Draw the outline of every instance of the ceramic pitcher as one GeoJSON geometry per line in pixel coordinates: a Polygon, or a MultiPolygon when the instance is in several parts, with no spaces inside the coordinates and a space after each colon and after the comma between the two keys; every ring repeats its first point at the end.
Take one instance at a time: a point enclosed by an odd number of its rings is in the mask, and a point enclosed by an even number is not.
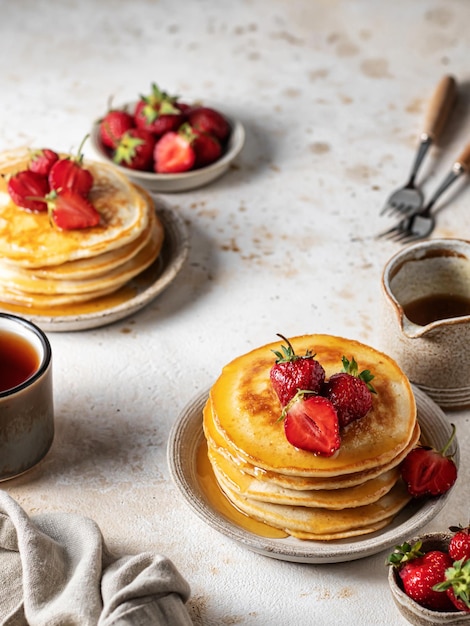
{"type": "Polygon", "coordinates": [[[470,242],[457,239],[435,239],[409,245],[393,256],[386,264],[382,275],[383,313],[381,324],[381,335],[382,349],[396,360],[410,380],[421,388],[443,408],[461,408],[470,405],[470,242]]]}

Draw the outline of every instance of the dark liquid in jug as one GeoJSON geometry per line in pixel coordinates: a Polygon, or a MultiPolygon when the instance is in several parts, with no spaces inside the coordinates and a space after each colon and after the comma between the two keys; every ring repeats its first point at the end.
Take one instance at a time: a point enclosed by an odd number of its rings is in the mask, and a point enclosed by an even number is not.
{"type": "Polygon", "coordinates": [[[463,316],[470,315],[470,299],[463,296],[450,294],[434,294],[414,300],[403,307],[404,312],[407,318],[416,324],[423,326],[435,321],[463,316]]]}

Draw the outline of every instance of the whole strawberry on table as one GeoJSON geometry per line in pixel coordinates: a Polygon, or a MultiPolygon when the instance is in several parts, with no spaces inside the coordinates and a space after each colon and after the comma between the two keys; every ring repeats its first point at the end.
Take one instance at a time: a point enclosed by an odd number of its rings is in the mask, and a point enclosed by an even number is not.
{"type": "Polygon", "coordinates": [[[222,113],[214,108],[196,105],[192,106],[180,101],[178,97],[161,90],[154,82],[149,94],[140,96],[133,111],[125,109],[110,109],[99,122],[99,137],[103,147],[112,160],[117,164],[134,170],[151,171],[162,174],[181,173],[201,168],[214,163],[225,153],[231,132],[230,123],[222,113]]]}

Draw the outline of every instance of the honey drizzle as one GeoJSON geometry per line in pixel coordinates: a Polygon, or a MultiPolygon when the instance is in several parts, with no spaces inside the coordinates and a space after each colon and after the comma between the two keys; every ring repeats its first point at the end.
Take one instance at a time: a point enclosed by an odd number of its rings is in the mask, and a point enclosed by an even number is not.
{"type": "Polygon", "coordinates": [[[196,468],[198,480],[204,494],[214,509],[236,525],[248,531],[261,537],[270,538],[284,538],[288,536],[284,531],[270,526],[266,523],[255,520],[237,509],[228,499],[219,487],[211,466],[207,453],[207,444],[204,438],[197,450],[196,463],[196,468]]]}

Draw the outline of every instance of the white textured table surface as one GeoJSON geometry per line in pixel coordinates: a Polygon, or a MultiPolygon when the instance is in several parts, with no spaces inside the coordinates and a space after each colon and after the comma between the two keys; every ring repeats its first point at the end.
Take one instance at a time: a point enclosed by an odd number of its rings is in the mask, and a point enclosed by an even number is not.
{"type": "MultiPolygon", "coordinates": [[[[331,565],[301,565],[273,560],[251,553],[207,526],[188,509],[170,480],[166,459],[166,443],[171,427],[185,405],[216,378],[226,361],[281,334],[329,333],[357,339],[378,347],[380,280],[382,266],[399,245],[373,238],[390,221],[378,215],[387,194],[407,178],[428,98],[442,74],[452,73],[461,84],[461,97],[441,147],[433,149],[423,171],[426,193],[434,189],[470,136],[470,72],[468,62],[469,3],[462,0],[329,1],[325,0],[196,0],[100,0],[22,0],[0,3],[0,151],[23,145],[75,150],[95,119],[105,110],[111,94],[119,101],[132,100],[154,82],[188,100],[202,98],[221,103],[246,126],[247,142],[235,168],[209,188],[161,198],[183,216],[189,227],[192,251],[176,282],[141,312],[111,326],[75,333],[48,333],[53,348],[57,434],[51,452],[35,470],[2,486],[30,512],[62,510],[83,512],[97,520],[110,547],[121,553],[155,549],[171,557],[193,587],[188,609],[196,625],[403,624],[388,592],[384,553],[358,561],[331,565]]],[[[447,506],[425,529],[438,531],[469,520],[468,498],[470,437],[468,412],[454,412],[463,458],[459,480],[447,506]]],[[[470,237],[470,189],[460,184],[451,194],[433,236],[470,237]]]]}

